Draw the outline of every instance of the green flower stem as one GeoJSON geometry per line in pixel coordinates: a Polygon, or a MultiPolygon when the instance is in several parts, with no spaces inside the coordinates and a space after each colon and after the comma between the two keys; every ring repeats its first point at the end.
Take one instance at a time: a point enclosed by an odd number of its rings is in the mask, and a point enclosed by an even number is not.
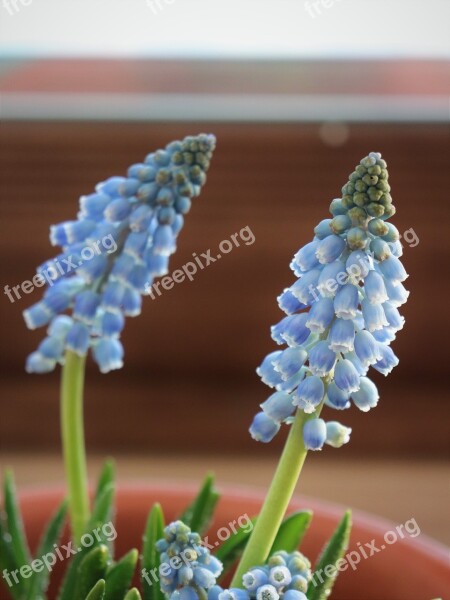
{"type": "Polygon", "coordinates": [[[73,539],[77,544],[83,534],[89,517],[89,500],[87,482],[87,473],[84,434],[83,413],[83,395],[85,364],[85,357],[80,357],[71,351],[67,351],[65,357],[65,363],[62,370],[61,389],[61,423],[62,441],[68,492],[70,518],[73,539]]]}
{"type": "Polygon", "coordinates": [[[307,454],[303,441],[303,426],[307,420],[320,414],[320,406],[315,413],[307,415],[302,410],[298,410],[288,436],[282,455],[261,511],[237,569],[230,587],[242,587],[242,577],[252,567],[264,564],[268,557],[296,486],[307,454]]]}

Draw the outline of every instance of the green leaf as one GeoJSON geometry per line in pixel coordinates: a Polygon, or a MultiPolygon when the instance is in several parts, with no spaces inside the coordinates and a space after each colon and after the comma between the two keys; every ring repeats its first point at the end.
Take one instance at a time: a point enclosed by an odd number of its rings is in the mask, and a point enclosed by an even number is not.
{"type": "MultiPolygon", "coordinates": [[[[4,481],[4,498],[7,526],[8,532],[11,537],[11,548],[16,565],[20,566],[30,564],[31,557],[25,535],[15,487],[12,472],[6,471],[4,481]]],[[[29,584],[28,579],[26,584],[29,584]]]]}
{"type": "Polygon", "coordinates": [[[100,579],[105,579],[106,573],[110,559],[109,549],[104,545],[100,545],[88,552],[84,557],[79,566],[77,579],[75,588],[72,592],[71,600],[84,600],[100,579]]]}
{"type": "Polygon", "coordinates": [[[299,511],[286,518],[281,525],[271,550],[270,554],[282,550],[291,553],[298,549],[305,533],[309,526],[313,515],[311,511],[299,511]]]}
{"type": "Polygon", "coordinates": [[[104,464],[98,480],[95,496],[95,502],[99,499],[105,489],[109,486],[114,485],[115,479],[115,463],[111,460],[107,460],[104,464]]]}
{"type": "Polygon", "coordinates": [[[251,519],[252,527],[249,531],[248,528],[240,528],[223,543],[216,551],[215,555],[224,565],[222,578],[226,573],[227,571],[235,562],[239,558],[243,552],[256,522],[258,517],[255,518],[251,519]]]}
{"type": "MultiPolygon", "coordinates": [[[[4,523],[6,516],[2,511],[0,514],[0,569],[3,574],[6,569],[9,575],[9,580],[12,585],[8,587],[10,595],[16,600],[20,600],[23,596],[23,579],[19,577],[19,583],[15,582],[11,572],[18,569],[21,565],[17,565],[15,562],[14,555],[12,549],[12,542],[11,537],[6,530],[4,523]]],[[[8,584],[5,577],[5,585],[8,584]]]]}
{"type": "MultiPolygon", "coordinates": [[[[81,562],[88,552],[102,544],[110,548],[113,544],[107,539],[103,528],[105,524],[112,522],[114,507],[113,503],[115,492],[115,487],[113,483],[106,483],[99,495],[95,500],[92,514],[87,527],[86,533],[92,533],[96,529],[98,536],[94,535],[94,544],[89,548],[82,546],[80,551],[72,557],[57,600],[73,600],[72,593],[77,581],[78,575],[78,569],[81,562]]],[[[111,548],[109,553],[113,554],[111,548]]]]}
{"type": "MultiPolygon", "coordinates": [[[[43,535],[36,553],[36,558],[39,559],[49,553],[53,553],[54,549],[54,544],[59,540],[64,523],[67,511],[67,503],[65,500],[59,507],[51,519],[43,535]]],[[[34,600],[43,597],[48,585],[50,574],[47,568],[45,568],[39,572],[34,571],[31,579],[30,587],[28,591],[27,600],[34,600]]]]}
{"type": "Polygon", "coordinates": [[[201,534],[206,531],[210,522],[216,505],[221,495],[214,489],[214,475],[208,474],[205,479],[201,488],[196,498],[188,507],[181,516],[180,519],[194,531],[201,534]]]}
{"type": "MultiPolygon", "coordinates": [[[[114,483],[107,483],[99,494],[99,496],[95,499],[92,513],[87,526],[87,532],[91,532],[98,527],[101,529],[104,524],[111,522],[113,517],[114,507],[115,487],[114,483]]],[[[105,537],[105,544],[107,541],[105,537]]]]}
{"type": "Polygon", "coordinates": [[[159,581],[159,577],[160,555],[155,546],[156,542],[163,537],[164,523],[164,517],[160,504],[155,504],[152,508],[149,514],[143,538],[143,546],[141,562],[142,571],[142,582],[143,596],[144,600],[164,600],[165,596],[160,590],[159,581]]]}
{"type": "Polygon", "coordinates": [[[105,580],[101,578],[94,586],[86,597],[86,600],[104,600],[105,594],[105,580]]]}
{"type": "Polygon", "coordinates": [[[126,595],[124,599],[125,600],[142,600],[141,596],[137,588],[132,588],[126,595]]]}
{"type": "Polygon", "coordinates": [[[95,499],[92,513],[88,523],[87,532],[89,533],[95,530],[99,530],[99,539],[96,543],[101,543],[107,546],[112,557],[114,553],[113,549],[114,545],[111,536],[107,537],[103,531],[104,524],[112,523],[114,515],[115,484],[114,480],[110,481],[105,481],[103,487],[98,489],[98,495],[95,499]]]}
{"type": "Polygon", "coordinates": [[[325,547],[314,569],[313,578],[309,584],[307,594],[308,600],[326,600],[329,596],[335,581],[339,572],[336,568],[337,563],[344,555],[348,547],[352,523],[351,518],[351,511],[347,510],[337,527],[331,538],[325,547]],[[325,570],[330,572],[329,576],[325,570]]]}
{"type": "Polygon", "coordinates": [[[105,600],[122,600],[128,589],[131,583],[136,566],[139,554],[137,550],[133,549],[124,556],[116,563],[109,568],[106,577],[106,583],[105,600]]]}

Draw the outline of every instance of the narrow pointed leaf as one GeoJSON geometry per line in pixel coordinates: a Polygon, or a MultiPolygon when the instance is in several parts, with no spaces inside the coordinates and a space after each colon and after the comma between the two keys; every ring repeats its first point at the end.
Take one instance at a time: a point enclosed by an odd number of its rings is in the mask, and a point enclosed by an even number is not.
{"type": "Polygon", "coordinates": [[[308,600],[326,600],[330,595],[335,581],[339,572],[336,568],[330,577],[326,575],[325,570],[329,565],[336,566],[337,561],[343,557],[348,547],[352,523],[351,518],[351,511],[346,511],[331,538],[325,547],[314,569],[313,578],[308,587],[307,596],[308,600]]]}
{"type": "Polygon", "coordinates": [[[96,529],[100,529],[99,533],[100,541],[97,540],[97,543],[101,543],[106,545],[110,551],[111,555],[113,555],[113,540],[110,536],[106,536],[103,530],[104,525],[112,522],[114,515],[115,486],[114,481],[106,482],[102,489],[99,488],[99,494],[95,499],[92,513],[88,525],[87,532],[91,532],[96,529]]]}
{"type": "Polygon", "coordinates": [[[94,586],[86,597],[86,600],[104,600],[105,596],[105,580],[101,579],[94,586]]]}
{"type": "Polygon", "coordinates": [[[58,598],[58,600],[73,600],[72,593],[77,581],[78,575],[78,569],[81,562],[89,551],[95,548],[101,543],[109,548],[113,544],[107,539],[103,528],[105,524],[112,522],[114,507],[113,505],[115,490],[114,484],[106,484],[97,499],[95,500],[93,509],[86,532],[92,534],[93,530],[98,529],[98,537],[94,535],[94,543],[90,548],[82,547],[76,555],[72,557],[65,576],[58,598]]]}
{"type": "Polygon", "coordinates": [[[180,519],[194,531],[201,534],[206,531],[211,520],[216,505],[221,495],[214,489],[214,476],[210,473],[205,479],[201,488],[196,498],[187,508],[181,516],[180,519]]]}
{"type": "Polygon", "coordinates": [[[16,565],[20,566],[25,565],[30,563],[31,557],[24,531],[23,524],[12,473],[7,470],[4,480],[4,501],[8,533],[11,537],[11,548],[16,565]]]}
{"type": "Polygon", "coordinates": [[[124,599],[125,600],[142,600],[141,596],[137,588],[132,588],[126,595],[124,599]]]}
{"type": "Polygon", "coordinates": [[[224,567],[222,576],[226,575],[227,570],[233,565],[243,552],[250,536],[258,517],[256,517],[252,519],[251,518],[252,528],[239,528],[230,538],[220,545],[215,554],[216,557],[223,563],[224,567]]]}
{"type": "Polygon", "coordinates": [[[87,532],[91,532],[97,527],[102,527],[105,523],[109,523],[113,519],[114,507],[115,487],[114,483],[107,483],[103,489],[95,500],[94,505],[90,519],[88,523],[87,532]]]}
{"type": "Polygon", "coordinates": [[[88,552],[84,557],[79,566],[77,579],[75,588],[72,592],[71,600],[84,600],[100,579],[105,579],[105,576],[110,558],[109,550],[105,545],[101,545],[88,552]]]}
{"type": "MultiPolygon", "coordinates": [[[[39,559],[49,553],[54,551],[54,545],[59,540],[62,530],[67,511],[67,503],[65,500],[57,510],[51,519],[43,535],[36,553],[36,558],[39,559]]],[[[42,571],[38,572],[34,571],[31,580],[30,586],[26,600],[34,600],[43,597],[48,585],[50,574],[46,567],[42,571]]]]}
{"type": "Polygon", "coordinates": [[[271,554],[277,551],[282,550],[291,553],[298,549],[305,533],[308,528],[313,516],[311,511],[299,511],[286,518],[281,525],[271,550],[271,554]]]}
{"type": "Polygon", "coordinates": [[[106,583],[105,600],[123,600],[124,597],[131,583],[136,566],[139,554],[137,550],[133,549],[124,556],[116,563],[109,568],[106,577],[106,583]]]}
{"type": "Polygon", "coordinates": [[[14,600],[19,600],[24,597],[23,584],[23,580],[19,577],[19,583],[15,582],[12,576],[12,572],[21,567],[15,563],[15,561],[11,546],[11,536],[7,532],[3,522],[4,515],[0,512],[0,570],[3,574],[6,571],[9,575],[10,586],[5,576],[5,588],[8,584],[8,589],[10,594],[14,600]]]}
{"type": "Polygon", "coordinates": [[[103,466],[102,470],[98,479],[96,491],[95,495],[95,499],[98,500],[105,488],[109,486],[114,485],[115,479],[115,463],[111,460],[106,460],[103,466]]]}
{"type": "Polygon", "coordinates": [[[143,600],[164,600],[164,594],[161,592],[159,584],[159,576],[160,556],[155,545],[157,541],[163,537],[164,523],[164,517],[160,504],[155,504],[152,508],[149,515],[146,526],[143,539],[143,546],[141,562],[142,572],[142,578],[143,600]],[[156,582],[154,576],[156,574],[156,582]]]}

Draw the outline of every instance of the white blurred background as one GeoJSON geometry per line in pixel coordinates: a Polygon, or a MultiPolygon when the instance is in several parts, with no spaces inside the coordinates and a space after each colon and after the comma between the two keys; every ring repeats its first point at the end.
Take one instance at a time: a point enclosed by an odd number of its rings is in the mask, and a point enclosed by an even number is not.
{"type": "Polygon", "coordinates": [[[450,2],[445,0],[260,0],[67,0],[0,0],[1,32],[0,52],[4,55],[97,56],[145,57],[246,58],[321,58],[416,57],[441,58],[450,56],[450,2]]]}

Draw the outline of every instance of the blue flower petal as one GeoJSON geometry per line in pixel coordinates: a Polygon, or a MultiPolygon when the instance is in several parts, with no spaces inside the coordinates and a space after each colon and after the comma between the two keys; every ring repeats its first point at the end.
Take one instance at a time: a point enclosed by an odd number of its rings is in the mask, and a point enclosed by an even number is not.
{"type": "Polygon", "coordinates": [[[303,428],[303,440],[306,449],[316,451],[321,450],[325,442],[327,435],[327,428],[324,420],[319,418],[314,418],[307,420],[303,428]]]}
{"type": "Polygon", "coordinates": [[[257,441],[261,441],[266,443],[271,441],[275,436],[278,432],[280,428],[280,424],[276,422],[271,419],[263,412],[258,412],[255,416],[249,430],[252,438],[257,441]]]}

